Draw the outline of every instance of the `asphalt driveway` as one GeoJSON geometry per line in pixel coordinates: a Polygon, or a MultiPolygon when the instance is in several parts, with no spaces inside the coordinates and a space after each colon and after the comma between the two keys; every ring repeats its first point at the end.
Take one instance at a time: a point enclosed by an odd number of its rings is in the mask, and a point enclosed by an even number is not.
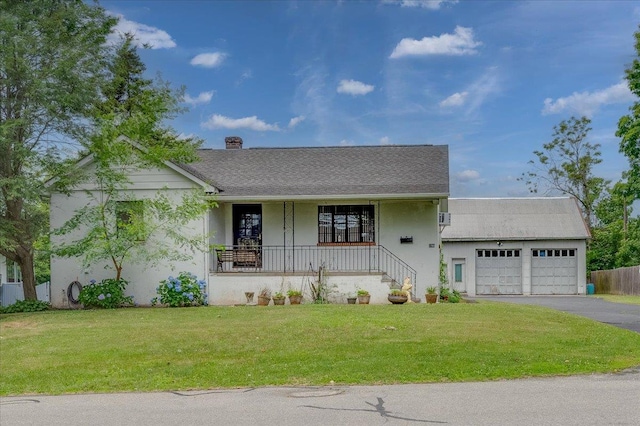
{"type": "Polygon", "coordinates": [[[635,305],[609,302],[594,296],[478,296],[472,299],[479,300],[487,300],[510,303],[526,304],[543,306],[593,319],[597,321],[640,333],[640,305],[635,305]]]}

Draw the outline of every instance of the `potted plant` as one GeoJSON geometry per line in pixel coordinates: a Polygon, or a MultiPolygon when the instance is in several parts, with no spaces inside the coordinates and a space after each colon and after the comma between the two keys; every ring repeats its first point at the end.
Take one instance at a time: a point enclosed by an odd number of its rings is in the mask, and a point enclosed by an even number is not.
{"type": "Polygon", "coordinates": [[[432,304],[437,302],[438,296],[436,292],[437,292],[437,288],[435,286],[431,286],[427,288],[427,292],[425,295],[426,302],[432,304]]]}
{"type": "Polygon", "coordinates": [[[408,297],[402,290],[398,289],[392,289],[388,296],[388,300],[393,304],[403,304],[407,302],[408,301],[408,297]]]}
{"type": "Polygon", "coordinates": [[[351,294],[347,296],[347,300],[348,304],[355,304],[357,300],[357,296],[351,294]]]}
{"type": "Polygon", "coordinates": [[[358,289],[357,292],[358,303],[361,304],[369,304],[370,300],[370,295],[368,291],[363,289],[358,289]]]}
{"type": "Polygon", "coordinates": [[[449,301],[450,293],[451,295],[449,288],[444,285],[441,285],[440,288],[440,293],[439,298],[441,302],[447,302],[449,301]]]}
{"type": "Polygon", "coordinates": [[[272,298],[273,298],[274,305],[284,305],[285,303],[285,298],[284,294],[280,292],[276,292],[273,296],[272,298]]]}
{"type": "Polygon", "coordinates": [[[258,295],[258,305],[261,306],[267,306],[269,303],[271,299],[271,291],[269,288],[265,287],[260,290],[260,291],[258,295]]]}
{"type": "Polygon", "coordinates": [[[303,295],[301,290],[289,289],[287,292],[289,299],[291,305],[298,304],[302,303],[303,295]]]}

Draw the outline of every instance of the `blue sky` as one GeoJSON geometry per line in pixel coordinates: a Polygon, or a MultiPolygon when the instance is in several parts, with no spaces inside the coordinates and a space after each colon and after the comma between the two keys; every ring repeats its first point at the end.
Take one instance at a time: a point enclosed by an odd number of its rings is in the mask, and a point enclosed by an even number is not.
{"type": "Polygon", "coordinates": [[[618,153],[617,122],[635,100],[626,86],[624,70],[634,58],[633,35],[640,22],[640,3],[629,1],[445,1],[432,0],[304,1],[102,1],[101,6],[122,19],[117,29],[134,33],[140,43],[150,43],[152,49],[139,49],[150,77],[159,74],[175,87],[186,86],[185,106],[190,108],[172,123],[178,133],[202,137],[206,147],[223,148],[225,136],[242,136],[245,147],[279,147],[402,144],[445,144],[449,146],[451,197],[500,197],[529,195],[525,184],[516,180],[528,168],[534,152],[551,139],[553,125],[572,116],[586,115],[592,119],[591,142],[601,144],[602,160],[595,173],[616,182],[627,167],[626,159],[618,153]]]}

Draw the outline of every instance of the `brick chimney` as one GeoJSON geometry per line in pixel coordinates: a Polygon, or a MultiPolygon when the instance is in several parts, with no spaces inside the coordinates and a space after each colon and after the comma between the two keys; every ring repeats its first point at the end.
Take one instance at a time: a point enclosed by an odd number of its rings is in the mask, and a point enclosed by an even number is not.
{"type": "Polygon", "coordinates": [[[235,136],[228,136],[230,137],[225,137],[225,141],[226,149],[242,149],[242,147],[243,141],[241,137],[235,136]]]}

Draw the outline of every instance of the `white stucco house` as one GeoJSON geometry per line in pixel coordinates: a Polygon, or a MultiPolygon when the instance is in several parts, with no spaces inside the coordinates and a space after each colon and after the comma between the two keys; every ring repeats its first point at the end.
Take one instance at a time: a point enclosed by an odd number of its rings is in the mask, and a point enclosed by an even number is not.
{"type": "Polygon", "coordinates": [[[521,198],[448,199],[448,210],[451,216],[451,224],[442,230],[443,257],[447,265],[447,275],[450,287],[471,296],[480,295],[523,295],[586,294],[586,242],[591,237],[575,199],[570,197],[521,198]]]}
{"type": "Polygon", "coordinates": [[[16,283],[21,282],[21,272],[19,266],[14,262],[1,255],[0,256],[0,283],[16,283]]]}
{"type": "MultiPolygon", "coordinates": [[[[417,298],[438,281],[440,233],[438,212],[446,210],[449,193],[448,146],[410,145],[343,147],[274,148],[244,148],[240,137],[227,137],[225,149],[203,149],[198,152],[200,160],[188,165],[167,164],[162,168],[132,171],[127,197],[142,200],[164,187],[177,199],[186,191],[201,190],[217,200],[219,206],[186,227],[183,232],[213,234],[211,242],[216,248],[207,253],[194,254],[191,261],[151,268],[135,265],[126,267],[123,277],[130,282],[127,292],[140,304],[148,304],[161,280],[186,270],[206,280],[210,304],[228,305],[247,302],[246,292],[258,293],[265,286],[274,291],[302,288],[309,297],[309,286],[321,270],[333,298],[342,299],[362,288],[371,292],[371,303],[386,303],[390,285],[401,283],[407,277],[411,278],[417,298]]],[[[103,265],[92,265],[86,270],[76,258],[51,258],[51,303],[59,308],[68,306],[66,295],[69,284],[77,279],[81,283],[113,276],[103,265]]],[[[68,194],[56,193],[51,194],[51,225],[54,230],[71,217],[76,209],[88,202],[84,190],[92,190],[90,181],[68,194]]],[[[91,157],[86,157],[79,166],[91,171],[91,157]]]]}

